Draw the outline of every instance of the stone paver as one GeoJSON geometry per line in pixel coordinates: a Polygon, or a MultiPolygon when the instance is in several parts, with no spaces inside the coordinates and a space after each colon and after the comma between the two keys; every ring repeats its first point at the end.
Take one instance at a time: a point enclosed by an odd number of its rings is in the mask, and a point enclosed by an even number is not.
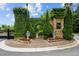
{"type": "Polygon", "coordinates": [[[22,48],[20,47],[25,48],[37,48],[48,47],[59,46],[69,44],[73,42],[74,41],[69,41],[65,40],[54,42],[49,43],[47,40],[41,39],[36,39],[32,40],[33,41],[29,44],[25,43],[27,42],[23,43],[25,42],[20,42],[12,40],[8,40],[6,41],[6,45],[16,47],[22,48]]]}
{"type": "Polygon", "coordinates": [[[37,40],[33,40],[29,47],[30,48],[35,47],[33,48],[38,48],[39,45],[39,49],[41,47],[48,47],[52,46],[52,44],[47,42],[46,40],[42,39],[35,39],[37,40]]]}

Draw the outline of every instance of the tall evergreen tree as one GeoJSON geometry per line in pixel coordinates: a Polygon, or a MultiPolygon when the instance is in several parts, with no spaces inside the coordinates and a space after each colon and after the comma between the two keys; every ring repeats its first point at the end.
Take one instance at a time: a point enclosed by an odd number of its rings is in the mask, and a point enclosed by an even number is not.
{"type": "Polygon", "coordinates": [[[70,7],[72,12],[74,12],[73,7],[73,3],[65,3],[64,7],[66,8],[68,5],[70,7]]]}
{"type": "Polygon", "coordinates": [[[25,22],[26,26],[26,30],[25,33],[28,31],[30,31],[31,35],[29,36],[34,37],[35,37],[35,31],[34,27],[33,27],[31,22],[30,15],[28,14],[30,14],[28,8],[28,2],[26,5],[27,8],[26,9],[28,10],[27,14],[26,23],[25,22]]]}
{"type": "Polygon", "coordinates": [[[69,6],[67,6],[65,11],[64,22],[64,31],[63,29],[64,37],[65,39],[70,40],[73,38],[72,32],[73,33],[72,27],[73,29],[72,24],[72,14],[71,10],[69,6]]]}
{"type": "Polygon", "coordinates": [[[51,37],[52,34],[51,33],[53,32],[53,28],[49,21],[51,20],[49,20],[49,16],[48,13],[49,15],[48,11],[48,9],[46,13],[46,18],[44,24],[44,33],[43,33],[45,37],[46,38],[51,37]]]}

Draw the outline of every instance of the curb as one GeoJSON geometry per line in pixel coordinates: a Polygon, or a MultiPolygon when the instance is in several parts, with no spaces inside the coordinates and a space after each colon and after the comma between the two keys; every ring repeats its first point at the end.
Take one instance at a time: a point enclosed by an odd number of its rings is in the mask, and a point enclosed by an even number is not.
{"type": "Polygon", "coordinates": [[[66,45],[58,46],[50,47],[38,48],[17,48],[9,46],[8,47],[5,43],[6,40],[5,40],[1,42],[0,43],[0,48],[6,51],[17,52],[37,52],[48,51],[57,50],[61,50],[74,47],[78,45],[79,45],[78,41],[74,41],[74,42],[66,45]]]}

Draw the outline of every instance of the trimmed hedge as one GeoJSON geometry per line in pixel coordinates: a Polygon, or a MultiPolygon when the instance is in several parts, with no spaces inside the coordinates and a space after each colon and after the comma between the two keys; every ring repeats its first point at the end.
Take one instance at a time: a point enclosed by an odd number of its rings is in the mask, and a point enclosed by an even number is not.
{"type": "Polygon", "coordinates": [[[30,28],[29,23],[29,19],[28,21],[29,18],[29,14],[27,13],[29,13],[27,9],[23,8],[14,8],[13,10],[15,17],[15,23],[14,27],[15,33],[15,37],[23,37],[27,34],[25,34],[28,29],[29,31],[29,26],[30,28]]]}

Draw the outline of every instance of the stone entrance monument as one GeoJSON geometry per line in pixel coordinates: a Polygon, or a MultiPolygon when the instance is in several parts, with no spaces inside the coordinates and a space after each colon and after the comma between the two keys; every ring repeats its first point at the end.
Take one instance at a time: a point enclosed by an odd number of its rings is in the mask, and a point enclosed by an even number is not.
{"type": "Polygon", "coordinates": [[[62,32],[64,25],[64,19],[56,19],[54,18],[52,22],[52,25],[54,29],[54,38],[57,39],[63,39],[63,32],[62,32]]]}

